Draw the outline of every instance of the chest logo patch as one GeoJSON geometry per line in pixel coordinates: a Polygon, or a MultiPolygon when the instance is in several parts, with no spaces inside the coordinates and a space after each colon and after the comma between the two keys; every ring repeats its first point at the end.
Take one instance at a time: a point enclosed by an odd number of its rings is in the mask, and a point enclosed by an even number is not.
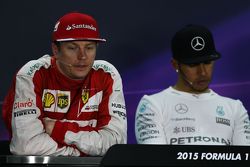
{"type": "Polygon", "coordinates": [[[83,89],[82,92],[82,101],[84,104],[87,103],[87,102],[89,98],[89,91],[85,89],[83,89]]]}
{"type": "Polygon", "coordinates": [[[93,95],[92,94],[90,98],[89,96],[89,92],[87,95],[87,100],[85,104],[81,107],[79,111],[78,116],[83,112],[93,112],[98,111],[99,105],[101,103],[103,94],[103,91],[100,91],[98,92],[93,95]]]}
{"type": "Polygon", "coordinates": [[[44,95],[43,104],[44,108],[49,108],[55,103],[55,99],[54,95],[49,92],[46,92],[44,95]]]}
{"type": "Polygon", "coordinates": [[[53,90],[49,89],[44,89],[43,93],[43,97],[42,102],[43,100],[43,105],[44,111],[55,112],[63,113],[67,113],[68,110],[70,105],[70,91],[53,90]]]}
{"type": "Polygon", "coordinates": [[[223,111],[223,106],[217,106],[216,111],[217,115],[222,116],[226,115],[225,114],[224,109],[223,111]]]}
{"type": "Polygon", "coordinates": [[[188,112],[188,108],[186,104],[185,104],[180,103],[175,106],[175,111],[180,114],[183,114],[188,112]]]}
{"type": "Polygon", "coordinates": [[[63,109],[68,106],[69,98],[70,97],[66,94],[60,93],[58,95],[58,100],[57,104],[59,108],[63,109]]]}

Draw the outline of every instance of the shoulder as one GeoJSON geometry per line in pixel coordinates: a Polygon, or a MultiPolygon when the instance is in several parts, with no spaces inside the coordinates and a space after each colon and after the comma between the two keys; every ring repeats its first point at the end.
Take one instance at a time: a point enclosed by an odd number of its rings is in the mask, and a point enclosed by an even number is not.
{"type": "Polygon", "coordinates": [[[146,99],[152,101],[158,101],[158,102],[162,101],[167,98],[168,98],[169,93],[170,89],[168,88],[163,90],[162,90],[156,93],[149,95],[145,95],[144,94],[143,99],[146,99]]]}
{"type": "Polygon", "coordinates": [[[220,101],[221,104],[224,104],[228,106],[235,111],[244,110],[245,110],[245,108],[241,100],[240,99],[236,99],[229,97],[224,96],[216,94],[217,101],[220,101]]]}
{"type": "Polygon", "coordinates": [[[17,76],[20,75],[22,76],[33,77],[36,71],[42,68],[42,67],[47,68],[51,65],[51,56],[47,55],[44,55],[44,56],[36,60],[32,60],[28,62],[18,71],[17,76]]]}
{"type": "Polygon", "coordinates": [[[120,75],[118,71],[115,67],[115,66],[108,62],[104,60],[95,60],[92,68],[97,71],[100,70],[102,70],[106,73],[108,73],[113,77],[119,76],[120,78],[120,75]]]}
{"type": "Polygon", "coordinates": [[[162,103],[163,105],[168,97],[167,95],[169,90],[170,89],[167,89],[163,90],[154,94],[149,95],[145,95],[141,98],[139,106],[140,105],[146,106],[149,105],[153,107],[157,107],[156,108],[161,106],[162,103]]]}
{"type": "Polygon", "coordinates": [[[235,99],[230,97],[220,95],[215,93],[218,99],[227,103],[235,105],[239,104],[243,104],[242,103],[239,99],[235,99]]]}

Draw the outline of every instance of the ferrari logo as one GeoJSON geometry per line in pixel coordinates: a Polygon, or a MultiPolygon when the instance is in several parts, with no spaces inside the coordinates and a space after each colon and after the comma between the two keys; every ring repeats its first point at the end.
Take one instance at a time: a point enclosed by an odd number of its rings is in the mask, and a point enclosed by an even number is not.
{"type": "Polygon", "coordinates": [[[84,104],[88,101],[89,97],[89,91],[85,89],[83,89],[82,94],[82,100],[84,104]]]}

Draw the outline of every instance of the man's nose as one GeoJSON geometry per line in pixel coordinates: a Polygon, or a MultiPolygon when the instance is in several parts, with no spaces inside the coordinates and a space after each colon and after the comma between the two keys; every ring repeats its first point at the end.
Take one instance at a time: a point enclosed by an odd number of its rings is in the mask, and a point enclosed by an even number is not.
{"type": "Polygon", "coordinates": [[[86,54],[86,50],[83,48],[81,48],[80,50],[79,48],[78,59],[86,59],[87,55],[86,54]]]}
{"type": "Polygon", "coordinates": [[[201,75],[205,75],[206,73],[206,69],[204,64],[202,63],[200,64],[199,65],[199,72],[201,75]]]}

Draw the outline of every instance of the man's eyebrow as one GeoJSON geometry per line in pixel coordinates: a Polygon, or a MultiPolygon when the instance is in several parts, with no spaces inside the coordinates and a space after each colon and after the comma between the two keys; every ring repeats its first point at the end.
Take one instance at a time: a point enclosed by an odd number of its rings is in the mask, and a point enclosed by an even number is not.
{"type": "Polygon", "coordinates": [[[77,44],[73,42],[69,42],[68,44],[71,44],[76,46],[77,44]]]}

